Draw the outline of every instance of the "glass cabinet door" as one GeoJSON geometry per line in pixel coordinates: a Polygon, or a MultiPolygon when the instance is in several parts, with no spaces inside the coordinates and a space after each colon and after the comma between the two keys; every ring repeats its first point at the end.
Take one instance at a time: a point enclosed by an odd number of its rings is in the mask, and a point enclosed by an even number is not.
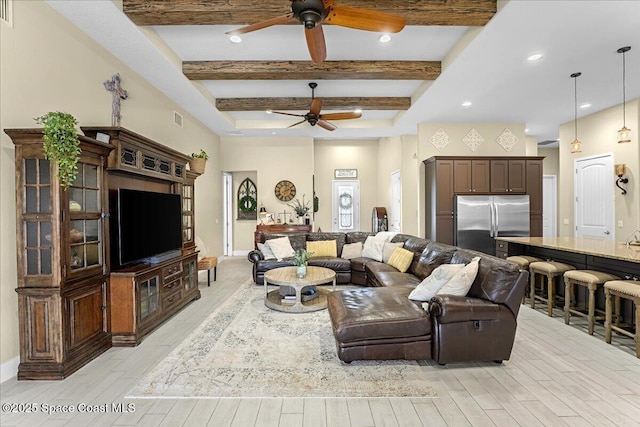
{"type": "Polygon", "coordinates": [[[103,263],[103,231],[102,222],[101,175],[102,171],[98,165],[86,163],[79,163],[77,178],[67,191],[68,195],[68,209],[69,215],[68,240],[69,244],[68,263],[71,272],[78,272],[94,267],[100,267],[103,263]]]}
{"type": "Polygon", "coordinates": [[[51,165],[49,160],[38,158],[24,159],[23,170],[24,201],[22,206],[23,216],[24,247],[23,266],[25,276],[52,275],[53,238],[52,219],[51,165]]]}
{"type": "Polygon", "coordinates": [[[194,241],[194,187],[192,183],[191,184],[187,183],[182,185],[182,218],[183,240],[183,246],[186,244],[194,241]]]}

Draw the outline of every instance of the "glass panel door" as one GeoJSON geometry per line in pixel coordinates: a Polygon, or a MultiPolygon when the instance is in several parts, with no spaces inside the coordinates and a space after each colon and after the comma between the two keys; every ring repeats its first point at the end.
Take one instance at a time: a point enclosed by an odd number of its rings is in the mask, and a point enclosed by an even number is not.
{"type": "Polygon", "coordinates": [[[341,232],[356,231],[360,230],[360,212],[359,189],[359,181],[333,180],[333,186],[332,209],[333,214],[332,225],[333,232],[341,232]]]}

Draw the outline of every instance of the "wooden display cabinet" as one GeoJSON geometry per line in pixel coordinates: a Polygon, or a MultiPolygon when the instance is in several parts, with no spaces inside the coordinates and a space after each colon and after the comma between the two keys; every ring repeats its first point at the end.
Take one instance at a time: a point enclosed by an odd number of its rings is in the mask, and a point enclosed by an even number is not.
{"type": "Polygon", "coordinates": [[[106,182],[104,166],[112,146],[84,136],[79,136],[81,152],[76,180],[65,192],[60,188],[54,164],[44,158],[42,129],[7,129],[6,133],[10,136],[16,148],[16,199],[18,280],[17,284],[20,344],[20,364],[18,370],[18,379],[56,380],[63,379],[109,348],[112,344],[108,328],[108,264],[107,255],[108,237],[106,182]]]}

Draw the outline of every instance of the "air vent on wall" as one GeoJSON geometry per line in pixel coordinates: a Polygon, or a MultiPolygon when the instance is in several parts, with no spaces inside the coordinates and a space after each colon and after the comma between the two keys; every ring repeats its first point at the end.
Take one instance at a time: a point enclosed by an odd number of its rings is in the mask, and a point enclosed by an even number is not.
{"type": "Polygon", "coordinates": [[[182,128],[183,126],[183,116],[177,112],[175,110],[174,112],[174,123],[178,126],[182,128]]]}
{"type": "Polygon", "coordinates": [[[558,143],[558,140],[547,140],[539,142],[538,142],[537,146],[543,146],[547,145],[554,144],[558,143]]]}
{"type": "Polygon", "coordinates": [[[0,20],[12,26],[12,6],[13,0],[0,0],[0,20]]]}

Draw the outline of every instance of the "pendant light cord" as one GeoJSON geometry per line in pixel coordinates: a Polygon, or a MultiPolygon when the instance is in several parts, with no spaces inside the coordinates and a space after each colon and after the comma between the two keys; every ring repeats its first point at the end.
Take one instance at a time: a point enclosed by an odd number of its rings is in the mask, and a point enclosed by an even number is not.
{"type": "Polygon", "coordinates": [[[626,71],[625,73],[626,68],[626,64],[625,57],[626,51],[622,51],[623,59],[623,80],[622,78],[623,84],[623,127],[626,128],[626,100],[625,96],[626,90],[625,83],[626,71]]]}

